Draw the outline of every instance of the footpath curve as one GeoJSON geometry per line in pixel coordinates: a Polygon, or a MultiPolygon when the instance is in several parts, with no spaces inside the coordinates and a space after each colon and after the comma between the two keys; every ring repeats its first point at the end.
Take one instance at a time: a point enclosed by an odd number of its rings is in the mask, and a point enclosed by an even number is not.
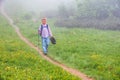
{"type": "Polygon", "coordinates": [[[22,40],[32,48],[39,52],[40,55],[48,61],[55,65],[56,65],[62,68],[66,71],[72,74],[73,75],[74,75],[82,79],[83,80],[93,80],[93,79],[88,77],[88,76],[81,72],[75,69],[69,67],[57,61],[56,61],[48,56],[45,56],[41,50],[33,44],[25,37],[22,35],[18,27],[18,26],[15,25],[14,22],[7,14],[4,10],[5,9],[1,8],[1,14],[7,19],[9,23],[15,30],[15,31],[20,38],[22,40]]]}

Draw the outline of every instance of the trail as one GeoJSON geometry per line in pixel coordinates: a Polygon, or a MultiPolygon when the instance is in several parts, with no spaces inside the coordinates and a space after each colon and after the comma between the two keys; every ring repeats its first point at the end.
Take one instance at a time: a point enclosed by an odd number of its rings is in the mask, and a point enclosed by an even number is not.
{"type": "Polygon", "coordinates": [[[39,52],[40,55],[48,61],[55,65],[56,65],[62,68],[73,75],[74,75],[82,79],[83,80],[93,80],[93,79],[88,77],[88,76],[81,72],[75,69],[69,67],[57,61],[56,61],[48,56],[45,56],[40,49],[30,42],[27,38],[22,35],[18,27],[18,26],[15,25],[13,20],[9,17],[2,7],[1,7],[0,11],[3,16],[7,19],[9,23],[15,30],[15,31],[20,38],[22,40],[32,48],[39,52]]]}

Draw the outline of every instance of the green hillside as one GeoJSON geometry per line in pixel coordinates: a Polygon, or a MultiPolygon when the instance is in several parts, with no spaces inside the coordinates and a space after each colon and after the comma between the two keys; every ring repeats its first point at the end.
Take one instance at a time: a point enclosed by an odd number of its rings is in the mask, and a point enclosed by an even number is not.
{"type": "Polygon", "coordinates": [[[47,61],[42,58],[35,50],[30,48],[27,44],[20,40],[20,39],[17,34],[16,34],[14,30],[0,14],[0,16],[0,48],[0,80],[79,80],[79,78],[73,76],[69,73],[68,73],[62,69],[54,65],[53,65],[47,61]]]}
{"type": "MultiPolygon", "coordinates": [[[[50,44],[48,55],[57,61],[62,63],[68,66],[76,69],[97,80],[120,80],[120,0],[72,0],[66,1],[68,0],[57,1],[61,5],[56,5],[56,0],[51,0],[54,2],[47,0],[45,5],[43,0],[35,0],[37,1],[31,0],[27,1],[19,0],[6,0],[4,3],[4,8],[6,12],[13,20],[15,25],[19,27],[22,34],[37,47],[39,43],[40,48],[42,51],[41,44],[41,38],[38,42],[38,28],[41,24],[41,18],[45,17],[48,19],[48,23],[52,30],[52,32],[58,43],[55,45],[50,44]],[[36,5],[41,3],[46,6],[45,8],[40,8],[42,7],[36,5]],[[52,10],[46,10],[50,8],[49,6],[54,6],[52,10]],[[34,2],[39,1],[36,3],[34,2]],[[43,11],[41,10],[46,9],[43,11]]],[[[78,79],[61,69],[51,64],[38,55],[38,52],[32,49],[23,42],[18,37],[14,31],[6,22],[1,16],[0,18],[1,19],[0,26],[0,60],[2,67],[0,67],[0,73],[1,79],[19,79],[17,78],[24,79],[30,79],[34,80],[38,79],[44,80],[48,80],[52,78],[52,80],[69,80],[74,79],[72,80],[78,79]]]]}
{"type": "MultiPolygon", "coordinates": [[[[64,63],[69,66],[77,69],[85,73],[90,76],[94,77],[97,80],[119,80],[120,78],[120,56],[120,32],[118,31],[102,30],[90,29],[72,28],[69,29],[65,28],[60,28],[56,27],[53,25],[54,21],[53,20],[49,20],[48,22],[52,29],[54,35],[57,40],[57,44],[55,45],[51,45],[49,49],[49,53],[48,55],[61,62],[64,63]]],[[[17,24],[20,28],[23,34],[31,41],[37,46],[38,40],[37,30],[40,23],[34,23],[31,21],[22,21],[24,22],[20,22],[17,24]]]]}

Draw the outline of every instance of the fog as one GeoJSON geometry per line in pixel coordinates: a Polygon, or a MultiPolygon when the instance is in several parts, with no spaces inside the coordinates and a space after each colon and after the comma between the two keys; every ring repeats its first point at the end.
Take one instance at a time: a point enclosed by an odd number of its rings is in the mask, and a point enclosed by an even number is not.
{"type": "MultiPolygon", "coordinates": [[[[71,3],[71,2],[75,0],[58,0],[60,1],[56,0],[5,0],[5,1],[9,6],[10,4],[14,5],[19,4],[17,5],[22,5],[22,8],[24,8],[28,10],[37,11],[43,11],[57,9],[57,8],[60,4],[64,4],[63,3],[67,5],[71,3]]],[[[12,8],[11,6],[10,8],[12,8]]]]}
{"type": "Polygon", "coordinates": [[[57,26],[71,28],[75,27],[90,28],[105,29],[116,30],[120,30],[120,22],[119,24],[120,18],[120,0],[84,0],[48,0],[0,0],[0,1],[4,1],[5,10],[6,10],[9,15],[11,15],[16,18],[25,19],[29,20],[35,18],[39,18],[44,16],[45,17],[53,19],[56,19],[55,24],[57,26]]]}

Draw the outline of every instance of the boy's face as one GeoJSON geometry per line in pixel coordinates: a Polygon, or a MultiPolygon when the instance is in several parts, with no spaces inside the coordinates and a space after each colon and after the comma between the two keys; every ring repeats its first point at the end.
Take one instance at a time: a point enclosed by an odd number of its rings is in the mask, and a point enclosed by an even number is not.
{"type": "Polygon", "coordinates": [[[46,24],[46,19],[42,19],[42,24],[46,24]]]}

